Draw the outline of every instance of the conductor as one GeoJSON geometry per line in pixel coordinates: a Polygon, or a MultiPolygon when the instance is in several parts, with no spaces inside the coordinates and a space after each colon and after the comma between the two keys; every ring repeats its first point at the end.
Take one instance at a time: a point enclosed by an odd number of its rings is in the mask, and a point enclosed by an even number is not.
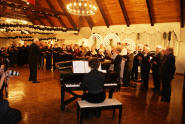
{"type": "Polygon", "coordinates": [[[39,41],[36,37],[36,40],[35,38],[33,42],[30,46],[29,51],[29,56],[28,58],[29,62],[29,66],[30,72],[29,81],[32,81],[32,83],[39,83],[39,81],[37,81],[37,64],[39,57],[40,53],[39,42],[39,41]]]}

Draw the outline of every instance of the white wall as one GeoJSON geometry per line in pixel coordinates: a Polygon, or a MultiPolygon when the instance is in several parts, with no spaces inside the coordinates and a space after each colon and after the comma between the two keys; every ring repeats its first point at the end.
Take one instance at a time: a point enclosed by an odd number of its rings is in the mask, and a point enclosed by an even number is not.
{"type": "Polygon", "coordinates": [[[179,47],[179,53],[177,57],[176,55],[176,72],[179,73],[184,73],[185,67],[185,28],[181,28],[180,31],[180,39],[181,37],[179,47]]]}

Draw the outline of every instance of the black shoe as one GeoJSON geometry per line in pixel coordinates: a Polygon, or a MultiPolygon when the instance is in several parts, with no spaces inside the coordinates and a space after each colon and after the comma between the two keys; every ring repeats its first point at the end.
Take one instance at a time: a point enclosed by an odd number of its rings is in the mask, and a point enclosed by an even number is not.
{"type": "Polygon", "coordinates": [[[123,87],[128,87],[128,85],[127,84],[123,84],[123,87]]]}
{"type": "Polygon", "coordinates": [[[129,87],[136,88],[136,84],[132,84],[134,85],[129,85],[131,86],[129,87]]]}
{"type": "Polygon", "coordinates": [[[156,87],[151,89],[155,92],[159,92],[160,90],[160,88],[156,88],[156,87]]]}
{"type": "Polygon", "coordinates": [[[138,82],[138,80],[136,79],[132,80],[135,82],[138,82]]]}
{"type": "Polygon", "coordinates": [[[41,83],[38,81],[32,81],[32,83],[41,83]]]}
{"type": "Polygon", "coordinates": [[[164,102],[170,102],[170,98],[168,98],[162,97],[161,101],[164,102]]]}
{"type": "Polygon", "coordinates": [[[33,78],[32,80],[30,77],[28,81],[33,81],[33,78]]]}

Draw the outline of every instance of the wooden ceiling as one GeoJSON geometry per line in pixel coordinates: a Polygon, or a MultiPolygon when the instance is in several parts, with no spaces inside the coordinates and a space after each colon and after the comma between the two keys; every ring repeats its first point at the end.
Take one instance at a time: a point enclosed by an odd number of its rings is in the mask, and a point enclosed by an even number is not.
{"type": "Polygon", "coordinates": [[[184,27],[185,7],[185,0],[92,0],[94,4],[96,4],[99,8],[96,14],[92,16],[84,17],[79,17],[74,15],[70,15],[66,10],[66,5],[69,0],[35,0],[35,6],[30,5],[26,5],[26,3],[19,0],[0,0],[1,2],[0,7],[1,11],[0,15],[4,17],[11,16],[29,19],[33,24],[40,25],[60,27],[71,28],[88,27],[92,28],[95,26],[105,26],[109,27],[111,25],[125,25],[129,26],[133,24],[148,24],[155,25],[155,23],[174,22],[180,22],[182,27],[184,27]],[[17,8],[12,5],[6,5],[2,2],[7,2],[10,4],[14,4],[18,6],[17,8]],[[24,9],[19,10],[19,6],[24,9]]]}

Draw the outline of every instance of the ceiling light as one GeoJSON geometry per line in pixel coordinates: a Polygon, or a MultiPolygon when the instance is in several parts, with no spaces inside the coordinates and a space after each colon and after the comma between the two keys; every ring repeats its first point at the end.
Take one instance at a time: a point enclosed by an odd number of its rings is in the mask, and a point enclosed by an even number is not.
{"type": "Polygon", "coordinates": [[[71,0],[71,2],[69,2],[66,6],[67,10],[70,14],[82,16],[90,16],[95,14],[97,10],[97,8],[92,2],[92,0],[71,0]]]}

